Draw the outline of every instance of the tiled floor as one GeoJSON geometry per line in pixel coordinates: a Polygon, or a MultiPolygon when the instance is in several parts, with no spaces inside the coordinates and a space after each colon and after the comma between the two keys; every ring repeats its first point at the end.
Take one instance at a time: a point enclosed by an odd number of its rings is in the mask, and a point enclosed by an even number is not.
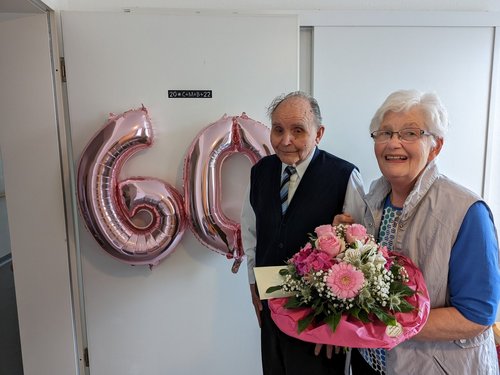
{"type": "Polygon", "coordinates": [[[23,375],[22,361],[19,335],[19,331],[15,293],[13,275],[10,262],[0,267],[0,375],[23,375]]]}

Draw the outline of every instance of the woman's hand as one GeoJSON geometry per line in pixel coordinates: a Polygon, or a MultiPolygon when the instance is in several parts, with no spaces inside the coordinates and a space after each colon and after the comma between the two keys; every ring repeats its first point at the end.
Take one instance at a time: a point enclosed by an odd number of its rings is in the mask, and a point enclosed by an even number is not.
{"type": "Polygon", "coordinates": [[[344,213],[336,215],[335,216],[332,225],[345,224],[352,224],[354,223],[354,219],[353,218],[349,213],[345,212],[344,213]]]}

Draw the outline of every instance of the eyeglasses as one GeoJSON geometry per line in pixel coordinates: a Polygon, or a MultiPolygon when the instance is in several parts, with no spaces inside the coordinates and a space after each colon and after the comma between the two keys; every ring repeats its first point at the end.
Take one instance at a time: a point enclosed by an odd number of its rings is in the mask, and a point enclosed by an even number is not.
{"type": "Polygon", "coordinates": [[[411,143],[417,141],[423,136],[430,136],[434,135],[422,129],[416,128],[407,128],[397,131],[381,130],[375,131],[370,134],[373,139],[375,143],[387,143],[391,139],[394,134],[397,134],[399,139],[400,140],[407,143],[411,143]]]}

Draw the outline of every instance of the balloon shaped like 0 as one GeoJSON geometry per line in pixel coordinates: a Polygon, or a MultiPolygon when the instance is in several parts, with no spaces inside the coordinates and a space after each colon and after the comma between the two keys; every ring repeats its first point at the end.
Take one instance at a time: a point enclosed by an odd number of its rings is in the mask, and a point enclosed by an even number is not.
{"type": "Polygon", "coordinates": [[[119,115],[111,115],[107,123],[93,138],[86,147],[80,158],[77,179],[78,204],[86,226],[96,240],[106,252],[123,262],[134,265],[155,265],[172,252],[182,237],[185,229],[185,217],[182,197],[178,191],[167,183],[158,179],[141,177],[132,178],[119,182],[118,178],[123,164],[136,152],[151,146],[153,138],[152,126],[146,108],[142,107],[136,110],[131,110],[119,115]]]}
{"type": "Polygon", "coordinates": [[[225,115],[217,121],[209,125],[200,132],[190,146],[185,160],[184,173],[184,189],[185,209],[191,229],[200,242],[210,249],[225,255],[230,259],[235,259],[232,268],[233,273],[237,272],[244,254],[242,245],[240,224],[233,221],[224,214],[221,208],[221,171],[224,160],[233,153],[243,153],[254,164],[264,156],[271,154],[272,150],[269,140],[269,129],[263,124],[251,119],[244,113],[240,116],[229,117],[225,115]]]}

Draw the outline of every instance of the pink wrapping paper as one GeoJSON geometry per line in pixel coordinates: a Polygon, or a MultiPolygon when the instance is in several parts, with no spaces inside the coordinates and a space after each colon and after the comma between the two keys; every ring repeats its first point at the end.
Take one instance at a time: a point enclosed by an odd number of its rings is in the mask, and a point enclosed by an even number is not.
{"type": "Polygon", "coordinates": [[[396,336],[390,336],[386,333],[391,329],[375,317],[371,323],[364,323],[351,316],[343,315],[334,333],[326,323],[315,327],[311,325],[298,335],[297,330],[297,322],[308,315],[311,308],[289,309],[283,307],[287,299],[283,298],[271,299],[269,303],[272,318],[281,331],[292,337],[309,342],[356,348],[381,348],[390,349],[402,342],[411,338],[421,330],[427,319],[430,311],[430,303],[428,293],[422,273],[409,258],[398,254],[398,262],[405,266],[410,280],[407,285],[418,292],[411,297],[407,298],[408,302],[417,307],[410,313],[395,313],[396,320],[402,327],[402,333],[396,336]]]}

